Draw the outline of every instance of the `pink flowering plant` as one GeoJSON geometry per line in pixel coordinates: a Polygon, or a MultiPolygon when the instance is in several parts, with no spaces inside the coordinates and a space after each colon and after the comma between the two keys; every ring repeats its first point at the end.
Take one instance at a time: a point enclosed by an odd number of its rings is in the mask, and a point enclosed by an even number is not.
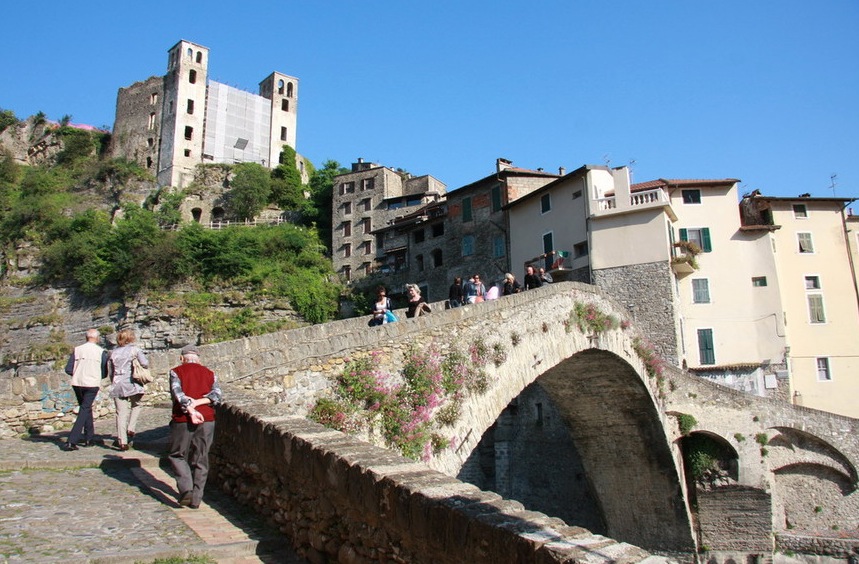
{"type": "Polygon", "coordinates": [[[596,334],[621,327],[621,321],[615,316],[604,312],[594,305],[581,302],[576,302],[567,319],[564,323],[566,332],[570,332],[575,325],[583,333],[588,332],[596,334]]]}
{"type": "Polygon", "coordinates": [[[467,392],[483,392],[488,386],[488,378],[482,364],[498,358],[482,341],[470,348],[468,356],[455,348],[443,357],[435,345],[422,349],[414,346],[407,349],[404,366],[398,379],[379,371],[379,358],[377,354],[349,361],[338,378],[335,392],[336,398],[319,399],[309,414],[310,418],[324,425],[346,432],[353,432],[363,429],[378,430],[388,446],[395,448],[408,458],[426,460],[454,443],[439,432],[439,427],[454,424],[459,415],[462,399],[467,392]]]}
{"type": "Polygon", "coordinates": [[[652,343],[640,337],[633,338],[633,348],[636,353],[643,362],[648,375],[652,378],[655,377],[661,382],[665,365],[664,361],[656,351],[652,343]]]}

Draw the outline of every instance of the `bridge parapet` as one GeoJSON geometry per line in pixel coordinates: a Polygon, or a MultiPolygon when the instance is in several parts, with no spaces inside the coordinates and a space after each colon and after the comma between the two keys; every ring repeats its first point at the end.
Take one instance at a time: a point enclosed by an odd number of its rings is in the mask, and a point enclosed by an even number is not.
{"type": "Polygon", "coordinates": [[[218,411],[219,430],[212,454],[213,470],[209,480],[276,522],[292,540],[297,549],[313,561],[365,562],[372,561],[427,563],[487,563],[510,562],[546,564],[580,562],[594,564],[618,562],[660,564],[671,560],[650,554],[640,548],[599,535],[537,512],[525,510],[521,504],[481,490],[398,455],[314,423],[304,418],[278,415],[276,407],[259,403],[253,398],[237,398],[218,411]]]}

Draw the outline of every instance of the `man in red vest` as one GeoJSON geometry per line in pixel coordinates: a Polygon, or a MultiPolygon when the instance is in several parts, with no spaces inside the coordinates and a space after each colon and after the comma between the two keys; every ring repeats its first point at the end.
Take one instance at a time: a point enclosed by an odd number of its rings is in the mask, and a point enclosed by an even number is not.
{"type": "Polygon", "coordinates": [[[169,377],[173,408],[170,426],[170,437],[169,458],[176,479],[179,495],[177,503],[194,509],[198,508],[201,502],[209,468],[208,453],[214,436],[215,420],[215,411],[213,407],[221,402],[221,391],[213,371],[200,364],[198,348],[194,345],[187,345],[181,351],[181,364],[170,371],[169,377]]]}

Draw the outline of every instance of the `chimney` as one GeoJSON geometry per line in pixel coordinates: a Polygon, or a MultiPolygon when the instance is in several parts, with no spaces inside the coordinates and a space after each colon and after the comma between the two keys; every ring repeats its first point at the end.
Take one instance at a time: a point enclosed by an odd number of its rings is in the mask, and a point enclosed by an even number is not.
{"type": "Polygon", "coordinates": [[[560,176],[564,176],[566,173],[566,171],[565,167],[560,167],[559,166],[558,173],[560,176]]]}
{"type": "Polygon", "coordinates": [[[498,173],[504,170],[508,169],[512,167],[512,161],[502,158],[496,158],[496,168],[498,173]]]}

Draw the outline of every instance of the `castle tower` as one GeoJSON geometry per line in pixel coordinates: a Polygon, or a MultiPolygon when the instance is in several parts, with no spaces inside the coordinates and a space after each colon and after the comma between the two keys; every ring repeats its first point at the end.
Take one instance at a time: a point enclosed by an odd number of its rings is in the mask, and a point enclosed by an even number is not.
{"type": "Polygon", "coordinates": [[[298,100],[298,78],[274,72],[259,84],[260,96],[271,101],[270,136],[270,148],[269,163],[272,168],[277,166],[283,145],[288,145],[294,149],[296,145],[296,135],[298,100]]]}
{"type": "Polygon", "coordinates": [[[161,143],[157,178],[159,185],[169,185],[182,188],[191,183],[195,166],[202,161],[207,88],[207,72],[209,52],[207,48],[182,39],[168,51],[168,71],[164,78],[164,99],[162,109],[161,143]]]}

